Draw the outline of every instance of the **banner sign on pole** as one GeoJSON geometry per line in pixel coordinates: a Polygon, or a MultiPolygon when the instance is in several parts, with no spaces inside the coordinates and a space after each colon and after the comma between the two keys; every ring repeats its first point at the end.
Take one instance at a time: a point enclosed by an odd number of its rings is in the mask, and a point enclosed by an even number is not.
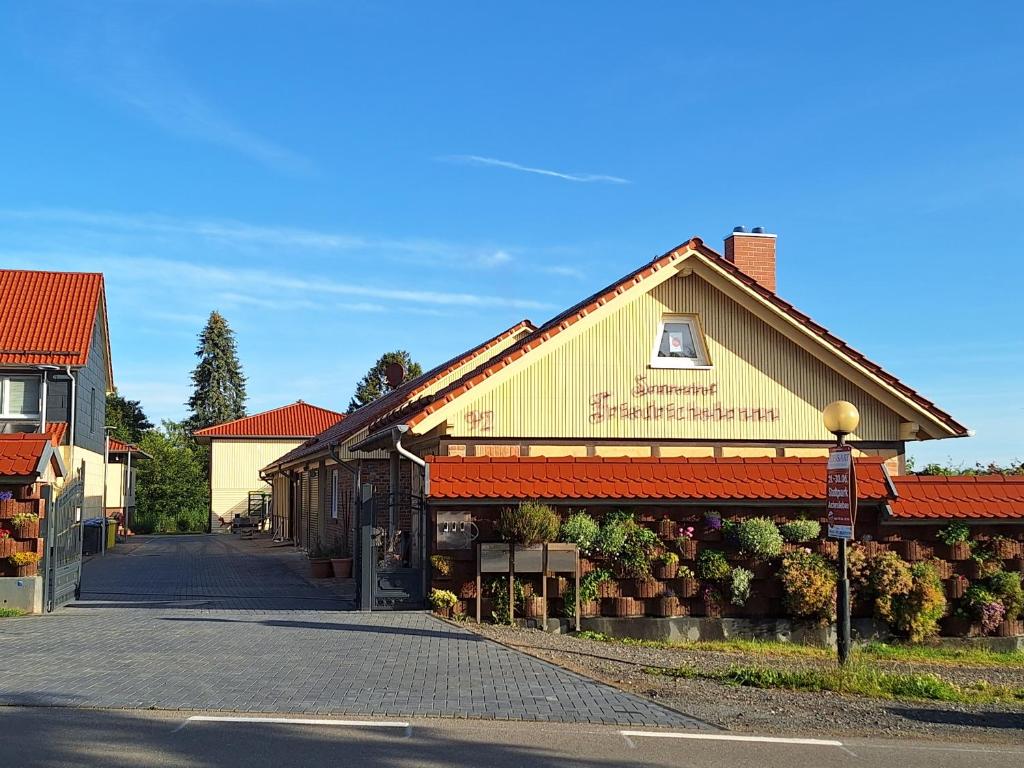
{"type": "Polygon", "coordinates": [[[855,472],[851,446],[843,445],[830,447],[827,465],[827,502],[828,538],[853,540],[857,501],[855,472]]]}

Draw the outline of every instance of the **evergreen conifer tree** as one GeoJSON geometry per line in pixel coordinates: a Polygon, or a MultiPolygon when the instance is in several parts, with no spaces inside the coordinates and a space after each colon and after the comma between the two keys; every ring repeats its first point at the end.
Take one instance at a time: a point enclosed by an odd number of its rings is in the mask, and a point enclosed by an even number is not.
{"type": "Polygon", "coordinates": [[[389,365],[396,363],[401,365],[405,372],[404,378],[399,384],[417,377],[423,373],[420,365],[412,360],[410,354],[403,350],[397,350],[383,355],[357,384],[356,391],[350,401],[348,408],[348,414],[379,398],[395,388],[388,384],[386,373],[389,365]]]}
{"type": "Polygon", "coordinates": [[[191,413],[188,423],[192,431],[246,416],[246,382],[237,355],[234,334],[224,317],[218,311],[213,311],[199,337],[199,342],[196,352],[199,362],[192,373],[193,393],[188,403],[191,413]]]}

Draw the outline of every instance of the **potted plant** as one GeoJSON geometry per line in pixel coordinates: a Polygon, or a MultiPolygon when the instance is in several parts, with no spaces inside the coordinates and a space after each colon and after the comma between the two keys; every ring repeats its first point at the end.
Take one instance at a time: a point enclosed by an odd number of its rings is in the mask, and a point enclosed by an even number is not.
{"type": "Polygon", "coordinates": [[[659,579],[671,579],[676,577],[679,567],[679,556],[671,552],[665,552],[658,556],[655,561],[654,576],[659,579]]]}
{"type": "Polygon", "coordinates": [[[709,618],[721,618],[722,614],[722,596],[719,591],[711,587],[706,587],[703,593],[704,614],[709,618]]]}
{"type": "Polygon", "coordinates": [[[455,609],[459,601],[456,595],[452,591],[437,589],[432,589],[428,595],[428,600],[434,612],[443,617],[447,618],[451,618],[455,609]]]}
{"type": "Polygon", "coordinates": [[[722,581],[727,578],[731,569],[724,553],[718,550],[710,549],[705,549],[700,554],[697,565],[697,571],[700,577],[707,581],[722,581]]]}
{"type": "Polygon", "coordinates": [[[451,556],[445,555],[435,554],[430,556],[430,561],[434,574],[434,580],[448,580],[451,576],[453,568],[453,560],[451,556]]]}
{"type": "Polygon", "coordinates": [[[5,557],[11,554],[15,551],[15,542],[6,528],[0,527],[0,557],[5,557]]]}
{"type": "Polygon", "coordinates": [[[952,565],[947,561],[937,558],[932,558],[929,562],[932,567],[934,568],[940,579],[948,579],[952,577],[954,573],[952,565]]]}
{"type": "Polygon", "coordinates": [[[778,527],[771,519],[764,517],[746,519],[739,523],[736,534],[739,547],[742,551],[758,561],[763,561],[780,556],[782,552],[783,538],[778,527]]]}
{"type": "Polygon", "coordinates": [[[311,577],[318,579],[332,577],[333,573],[330,556],[329,554],[318,542],[311,547],[308,553],[308,557],[311,571],[311,577]]]}
{"type": "Polygon", "coordinates": [[[36,574],[38,563],[41,558],[41,554],[34,552],[17,552],[8,556],[7,560],[10,566],[14,571],[14,576],[19,577],[31,576],[36,574]]]}
{"type": "Polygon", "coordinates": [[[704,513],[704,523],[703,540],[708,541],[720,541],[722,537],[722,521],[721,514],[714,510],[710,510],[704,513]]]}
{"type": "MultiPolygon", "coordinates": [[[[587,556],[594,552],[600,533],[600,526],[590,515],[584,512],[576,512],[569,515],[561,525],[559,533],[560,540],[567,543],[573,543],[577,545],[581,556],[587,556]]],[[[584,567],[581,560],[581,572],[584,567]]]]}
{"type": "Polygon", "coordinates": [[[838,542],[826,539],[821,539],[815,543],[814,550],[816,553],[823,557],[834,560],[838,557],[838,542]]]}
{"type": "MultiPolygon", "coordinates": [[[[600,603],[598,599],[600,595],[600,589],[602,585],[609,582],[613,583],[611,572],[601,569],[590,572],[580,578],[580,610],[581,616],[592,616],[600,614],[600,603]]],[[[569,583],[566,588],[564,595],[564,613],[569,618],[574,618],[576,605],[575,584],[569,583]]]]}
{"type": "Polygon", "coordinates": [[[947,596],[950,600],[958,600],[964,598],[970,586],[970,582],[965,576],[957,574],[952,576],[945,580],[945,585],[947,596]]]}
{"type": "Polygon", "coordinates": [[[1013,559],[1020,551],[1019,544],[1011,539],[1003,536],[993,536],[990,542],[990,548],[995,558],[1005,560],[1013,559]]]}
{"type": "Polygon", "coordinates": [[[678,567],[676,584],[677,584],[676,595],[682,598],[690,598],[696,595],[699,590],[699,583],[693,571],[687,566],[682,565],[678,567]]]}
{"type": "Polygon", "coordinates": [[[346,579],[352,577],[353,559],[347,555],[347,547],[340,541],[336,541],[334,545],[324,552],[330,560],[331,568],[334,577],[346,579]]]}
{"type": "Polygon", "coordinates": [[[530,547],[555,540],[561,530],[558,516],[550,507],[535,501],[522,502],[518,507],[502,509],[496,529],[503,540],[509,543],[510,557],[508,583],[508,621],[513,622],[515,555],[516,547],[530,547]]]}
{"type": "Polygon", "coordinates": [[[898,553],[901,557],[909,562],[917,562],[930,558],[932,554],[932,548],[916,540],[909,540],[905,539],[893,543],[893,550],[898,553]]]}
{"type": "Polygon", "coordinates": [[[961,561],[968,560],[971,556],[971,549],[969,543],[970,529],[966,523],[960,522],[952,522],[943,528],[937,533],[937,537],[945,546],[944,558],[951,561],[961,561]]]}
{"type": "Polygon", "coordinates": [[[14,493],[8,490],[0,491],[0,517],[3,517],[6,512],[11,509],[16,507],[16,503],[14,500],[14,493]]]}
{"type": "Polygon", "coordinates": [[[39,517],[36,513],[30,512],[21,512],[14,515],[11,519],[14,537],[18,539],[30,539],[39,537],[39,517]]]}
{"type": "Polygon", "coordinates": [[[543,618],[545,610],[545,601],[543,597],[539,595],[531,595],[524,598],[524,617],[529,618],[538,619],[543,618]]]}
{"type": "Polygon", "coordinates": [[[676,532],[676,526],[667,513],[665,514],[658,524],[658,533],[661,538],[666,541],[671,541],[675,538],[676,532]]]}
{"type": "Polygon", "coordinates": [[[783,558],[779,576],[783,587],[783,603],[787,611],[796,618],[813,621],[820,624],[826,624],[835,619],[837,578],[835,570],[822,556],[814,553],[796,553],[783,558]]]}
{"type": "Polygon", "coordinates": [[[609,600],[612,616],[622,618],[632,616],[636,614],[636,609],[633,598],[629,597],[616,597],[609,600]]]}
{"type": "Polygon", "coordinates": [[[749,570],[742,567],[737,567],[732,570],[729,577],[729,591],[730,603],[735,606],[744,606],[750,597],[753,577],[753,573],[749,570]]]}
{"type": "Polygon", "coordinates": [[[787,521],[778,525],[779,532],[787,543],[794,544],[802,544],[816,539],[820,536],[821,530],[821,526],[820,521],[804,518],[787,521]]]}
{"type": "Polygon", "coordinates": [[[680,526],[675,539],[675,544],[681,558],[687,560],[694,560],[697,555],[697,543],[694,538],[695,530],[692,526],[680,526]]]}

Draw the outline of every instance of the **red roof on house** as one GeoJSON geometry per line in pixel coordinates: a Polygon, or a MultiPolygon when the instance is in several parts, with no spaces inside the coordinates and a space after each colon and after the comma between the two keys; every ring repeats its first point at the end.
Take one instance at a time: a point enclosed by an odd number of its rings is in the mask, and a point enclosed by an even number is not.
{"type": "Polygon", "coordinates": [[[130,453],[147,458],[151,458],[151,456],[142,450],[138,445],[127,443],[116,438],[111,437],[109,440],[109,453],[130,453]]]}
{"type": "Polygon", "coordinates": [[[898,519],[976,519],[981,520],[1024,519],[1024,477],[1018,476],[989,475],[985,476],[901,476],[894,478],[899,498],[891,503],[892,517],[898,519]]]}
{"type": "Polygon", "coordinates": [[[690,248],[708,262],[725,270],[800,325],[806,328],[844,357],[864,367],[941,422],[956,436],[967,436],[968,430],[950,415],[818,324],[703,243],[700,238],[694,237],[554,317],[528,336],[500,353],[431,396],[411,404],[402,413],[403,419],[411,428],[433,412],[582,319],[630,288],[678,260],[690,248]]]}
{"type": "Polygon", "coordinates": [[[0,477],[29,477],[38,474],[46,457],[52,454],[52,446],[50,437],[46,434],[40,433],[16,433],[0,435],[0,477]]]}
{"type": "Polygon", "coordinates": [[[104,292],[103,274],[12,270],[0,270],[0,364],[32,365],[45,364],[83,366],[87,363],[97,315],[104,292]]]}
{"type": "Polygon", "coordinates": [[[198,430],[194,433],[197,438],[236,437],[277,437],[308,438],[317,435],[344,419],[346,415],[308,404],[300,400],[292,404],[232,421],[198,430]]]}
{"type": "MultiPolygon", "coordinates": [[[[565,499],[582,500],[618,499],[644,501],[717,501],[825,501],[825,458],[703,458],[519,457],[429,457],[429,497],[433,499],[484,500],[565,499]]],[[[858,463],[858,497],[864,500],[887,500],[895,495],[881,459],[860,459],[858,463]]]]}
{"type": "Polygon", "coordinates": [[[48,422],[46,427],[45,434],[51,438],[53,445],[57,446],[61,444],[67,431],[68,426],[67,422],[48,422]]]}

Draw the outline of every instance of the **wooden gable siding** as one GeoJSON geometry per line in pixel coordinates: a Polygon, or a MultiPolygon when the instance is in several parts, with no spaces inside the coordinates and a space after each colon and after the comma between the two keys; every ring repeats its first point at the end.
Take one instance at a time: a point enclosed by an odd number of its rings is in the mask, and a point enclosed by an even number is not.
{"type": "Polygon", "coordinates": [[[457,401],[448,418],[450,435],[468,439],[508,437],[533,438],[747,441],[826,441],[830,439],[821,422],[821,408],[834,399],[848,399],[861,411],[861,426],[853,439],[898,442],[900,417],[695,274],[670,278],[576,334],[567,332],[563,343],[553,340],[548,350],[539,349],[535,359],[492,385],[484,384],[476,397],[471,391],[457,401]],[[697,313],[704,330],[712,366],[710,370],[653,369],[648,366],[659,319],[666,313],[697,313]],[[676,392],[633,393],[638,386],[677,387],[676,392]],[[608,410],[624,403],[629,414],[624,418],[608,410]]]}

